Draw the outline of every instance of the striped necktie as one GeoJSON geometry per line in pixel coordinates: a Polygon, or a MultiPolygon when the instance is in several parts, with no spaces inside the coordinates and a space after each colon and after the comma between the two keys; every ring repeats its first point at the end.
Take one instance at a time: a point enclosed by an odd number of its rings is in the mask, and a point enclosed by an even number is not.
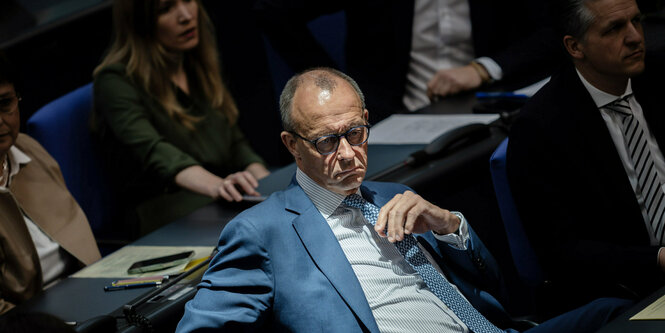
{"type": "Polygon", "coordinates": [[[629,158],[632,163],[637,176],[639,191],[641,191],[648,217],[655,237],[661,245],[665,243],[665,225],[664,221],[665,205],[665,197],[659,175],[654,163],[645,134],[638,120],[632,113],[628,99],[633,95],[631,94],[614,101],[604,107],[618,113],[622,118],[622,131],[629,158]]]}
{"type": "MultiPolygon", "coordinates": [[[[485,333],[504,332],[495,326],[479,312],[455,290],[452,286],[431,264],[419,246],[417,241],[413,235],[405,235],[404,240],[394,244],[405,259],[418,273],[431,291],[455,313],[467,326],[472,332],[485,333]]],[[[365,200],[357,194],[353,194],[344,199],[343,203],[348,206],[360,209],[367,221],[373,225],[376,223],[379,213],[379,208],[365,200]]]]}

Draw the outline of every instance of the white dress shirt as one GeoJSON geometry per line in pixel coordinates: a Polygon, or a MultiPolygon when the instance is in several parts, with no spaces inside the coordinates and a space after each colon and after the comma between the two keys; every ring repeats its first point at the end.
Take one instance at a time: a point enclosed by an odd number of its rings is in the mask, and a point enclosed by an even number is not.
{"type": "MultiPolygon", "coordinates": [[[[418,274],[408,263],[393,244],[378,235],[359,209],[348,207],[341,204],[345,196],[328,190],[320,186],[299,169],[295,172],[297,181],[330,226],[358,279],[381,332],[468,332],[466,325],[435,295],[431,292],[418,274]]],[[[468,236],[468,227],[462,215],[462,222],[459,233],[441,236],[435,235],[438,239],[449,242],[455,247],[462,243],[465,247],[468,236]]],[[[441,273],[440,268],[427,252],[423,251],[434,266],[441,273]]]]}
{"type": "MultiPolygon", "coordinates": [[[[65,271],[69,264],[73,263],[73,257],[60,247],[58,243],[54,241],[22,211],[25,222],[34,244],[39,257],[42,273],[43,281],[43,285],[46,286],[50,283],[57,280],[65,271]]],[[[10,173],[9,182],[19,173],[21,166],[28,164],[32,159],[15,146],[11,146],[8,155],[10,166],[10,173]]],[[[0,190],[9,191],[6,187],[0,185],[0,190]]]]}
{"type": "MultiPolygon", "coordinates": [[[[412,34],[412,41],[406,88],[403,103],[411,112],[430,104],[427,94],[427,84],[438,70],[460,67],[467,65],[475,58],[474,53],[470,14],[468,0],[415,0],[412,34]]],[[[486,57],[475,59],[484,66],[493,79],[498,80],[502,77],[502,69],[493,59],[486,57]]]]}
{"type": "MultiPolygon", "coordinates": [[[[637,174],[627,151],[624,137],[622,133],[622,117],[615,112],[606,109],[602,107],[626,95],[632,94],[632,90],[631,81],[629,80],[625,91],[621,96],[617,96],[601,91],[589,83],[578,70],[577,73],[583,84],[589,92],[600,112],[604,120],[621,160],[640,207],[645,225],[650,235],[651,245],[665,245],[659,243],[651,226],[645,203],[645,197],[639,189],[637,174]]],[[[660,178],[661,184],[665,184],[665,160],[655,138],[649,129],[641,106],[633,95],[628,100],[633,115],[639,122],[641,128],[644,132],[654,163],[656,169],[660,178]]]]}

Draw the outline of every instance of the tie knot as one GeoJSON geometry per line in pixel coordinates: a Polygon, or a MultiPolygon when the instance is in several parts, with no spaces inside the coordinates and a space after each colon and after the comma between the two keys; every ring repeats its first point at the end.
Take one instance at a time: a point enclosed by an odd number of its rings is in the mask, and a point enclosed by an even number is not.
{"type": "Polygon", "coordinates": [[[629,98],[632,97],[632,94],[629,94],[617,99],[610,103],[606,105],[606,108],[624,115],[631,115],[631,110],[629,102],[629,98]]]}
{"type": "Polygon", "coordinates": [[[347,196],[343,201],[344,204],[348,206],[360,209],[363,207],[366,201],[359,195],[357,194],[354,194],[347,196]]]}

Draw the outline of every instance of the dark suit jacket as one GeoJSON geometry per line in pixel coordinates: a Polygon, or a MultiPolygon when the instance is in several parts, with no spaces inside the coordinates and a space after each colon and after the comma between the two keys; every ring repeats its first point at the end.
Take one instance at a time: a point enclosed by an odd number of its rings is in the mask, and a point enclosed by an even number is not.
{"type": "MultiPolygon", "coordinates": [[[[217,329],[233,331],[300,332],[378,332],[378,328],[359,282],[335,236],[325,220],[299,185],[293,185],[287,190],[275,193],[262,203],[240,214],[224,228],[218,246],[219,251],[204,276],[194,299],[187,303],[184,316],[178,327],[178,332],[217,329]]],[[[421,242],[436,259],[450,281],[456,285],[475,307],[496,324],[501,325],[501,317],[505,315],[499,303],[484,290],[501,293],[503,289],[496,262],[471,229],[471,237],[466,251],[455,249],[447,244],[438,242],[430,233],[418,236],[421,242]]],[[[380,207],[397,194],[408,189],[403,185],[387,183],[365,182],[361,188],[364,197],[380,207]]]]}
{"type": "MultiPolygon", "coordinates": [[[[411,46],[414,5],[414,0],[350,0],[328,1],[288,0],[258,0],[255,9],[259,23],[271,43],[293,70],[298,71],[317,66],[337,67],[335,63],[307,29],[306,23],[320,16],[343,10],[346,15],[346,72],[357,81],[367,97],[367,103],[372,123],[403,109],[402,98],[404,94],[411,46]]],[[[532,81],[547,74],[554,64],[562,58],[554,33],[548,29],[543,29],[531,35],[525,34],[547,25],[548,19],[547,1],[512,0],[508,1],[484,0],[469,0],[473,42],[476,56],[490,56],[501,66],[508,81],[532,81]]]]}
{"type": "MultiPolygon", "coordinates": [[[[649,236],[635,196],[608,130],[598,109],[573,68],[569,66],[553,77],[550,82],[525,105],[511,130],[507,156],[507,170],[512,191],[527,233],[549,277],[554,281],[569,287],[576,287],[580,297],[610,294],[617,283],[624,285],[643,295],[661,285],[659,269],[656,264],[658,247],[650,245],[649,236]]],[[[642,107],[650,129],[655,136],[660,147],[665,147],[665,112],[657,103],[655,90],[659,85],[648,85],[647,76],[632,79],[634,95],[642,107]]]]}

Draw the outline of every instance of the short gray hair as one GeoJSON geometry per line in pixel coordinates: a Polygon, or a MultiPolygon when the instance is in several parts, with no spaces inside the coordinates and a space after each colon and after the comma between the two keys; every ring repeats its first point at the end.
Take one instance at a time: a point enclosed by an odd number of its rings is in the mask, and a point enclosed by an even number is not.
{"type": "Polygon", "coordinates": [[[560,28],[563,35],[569,35],[581,40],[584,39],[589,28],[596,18],[589,8],[587,7],[587,3],[597,0],[565,0],[564,6],[563,6],[560,19],[560,28]]]}
{"type": "Polygon", "coordinates": [[[351,77],[340,71],[332,68],[324,67],[318,67],[303,71],[293,76],[286,84],[280,96],[280,100],[279,104],[283,129],[286,131],[295,131],[296,127],[291,118],[291,113],[293,105],[293,99],[297,90],[305,81],[304,75],[313,75],[314,84],[320,88],[332,91],[336,88],[337,84],[333,77],[337,77],[349,83],[356,93],[361,102],[363,111],[365,108],[365,98],[357,83],[351,77]]]}

